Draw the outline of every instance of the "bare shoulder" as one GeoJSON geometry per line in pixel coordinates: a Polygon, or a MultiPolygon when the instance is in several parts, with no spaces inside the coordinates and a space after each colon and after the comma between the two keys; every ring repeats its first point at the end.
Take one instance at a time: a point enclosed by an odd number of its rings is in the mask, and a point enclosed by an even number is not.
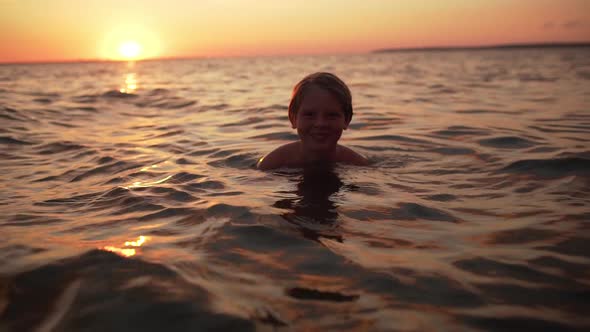
{"type": "Polygon", "coordinates": [[[349,164],[360,166],[364,166],[369,165],[368,159],[360,154],[349,148],[341,145],[339,145],[338,161],[349,164]]]}
{"type": "Polygon", "coordinates": [[[260,159],[257,164],[257,168],[261,170],[266,170],[278,168],[289,165],[295,163],[299,155],[299,142],[293,142],[281,146],[277,148],[265,156],[260,159]]]}

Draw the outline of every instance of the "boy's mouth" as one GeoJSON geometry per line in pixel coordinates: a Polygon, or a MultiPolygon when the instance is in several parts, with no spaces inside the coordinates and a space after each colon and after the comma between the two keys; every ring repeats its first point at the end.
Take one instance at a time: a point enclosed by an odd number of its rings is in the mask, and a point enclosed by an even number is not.
{"type": "Polygon", "coordinates": [[[313,139],[317,141],[324,141],[330,137],[330,134],[328,133],[313,133],[309,135],[313,138],[311,139],[313,139]]]}

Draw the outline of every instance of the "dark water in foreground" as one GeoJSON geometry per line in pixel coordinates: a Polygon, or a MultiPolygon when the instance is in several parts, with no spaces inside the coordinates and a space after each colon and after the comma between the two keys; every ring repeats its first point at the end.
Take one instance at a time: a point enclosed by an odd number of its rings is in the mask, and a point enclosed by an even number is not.
{"type": "Polygon", "coordinates": [[[260,58],[102,64],[0,65],[0,331],[75,331],[314,330],[429,331],[583,330],[590,327],[590,48],[495,51],[425,52],[328,57],[260,58]],[[339,166],[328,170],[283,170],[265,173],[252,168],[258,158],[278,145],[297,138],[286,120],[291,87],[305,74],[322,69],[341,75],[352,89],[356,114],[342,141],[373,160],[372,167],[339,166]]]}

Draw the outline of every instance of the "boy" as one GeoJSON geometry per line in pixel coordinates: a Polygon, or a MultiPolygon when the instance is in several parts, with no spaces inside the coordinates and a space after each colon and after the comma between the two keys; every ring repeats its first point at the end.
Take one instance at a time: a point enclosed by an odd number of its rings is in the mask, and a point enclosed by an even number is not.
{"type": "Polygon", "coordinates": [[[257,167],[262,170],[274,169],[282,167],[297,168],[321,164],[342,163],[357,165],[368,165],[367,159],[354,151],[337,143],[341,136],[343,130],[347,129],[353,114],[351,92],[344,82],[334,75],[326,72],[319,72],[307,76],[300,81],[294,88],[289,108],[289,119],[293,129],[297,129],[299,141],[283,145],[259,160],[257,167]]]}

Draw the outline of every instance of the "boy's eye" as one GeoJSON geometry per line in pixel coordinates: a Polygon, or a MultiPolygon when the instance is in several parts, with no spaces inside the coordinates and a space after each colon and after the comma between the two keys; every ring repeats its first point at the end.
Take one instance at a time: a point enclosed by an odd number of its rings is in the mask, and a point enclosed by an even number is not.
{"type": "Polygon", "coordinates": [[[333,112],[334,113],[330,113],[327,115],[331,118],[339,118],[341,115],[341,113],[333,112]]]}

